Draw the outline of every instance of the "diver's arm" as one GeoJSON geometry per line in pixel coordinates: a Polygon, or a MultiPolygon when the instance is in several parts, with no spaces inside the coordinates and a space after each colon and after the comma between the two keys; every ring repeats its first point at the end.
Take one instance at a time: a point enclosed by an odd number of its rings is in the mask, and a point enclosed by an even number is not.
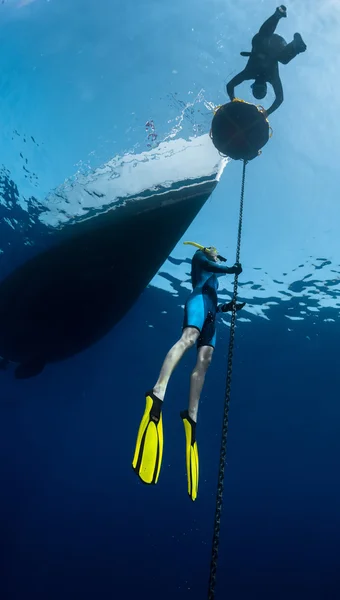
{"type": "Polygon", "coordinates": [[[203,269],[212,273],[221,274],[233,274],[242,272],[242,267],[238,263],[231,267],[224,266],[214,262],[210,260],[205,256],[200,256],[199,261],[200,265],[203,269]]]}
{"type": "Polygon", "coordinates": [[[244,69],[243,71],[238,74],[228,83],[226,87],[228,95],[231,101],[233,101],[235,97],[234,91],[236,86],[240,85],[242,83],[246,80],[252,79],[248,75],[247,71],[244,69]]]}
{"type": "Polygon", "coordinates": [[[279,74],[277,72],[277,75],[271,82],[275,95],[275,100],[271,107],[266,111],[266,112],[268,116],[276,110],[282,103],[284,98],[282,85],[279,74]]]}

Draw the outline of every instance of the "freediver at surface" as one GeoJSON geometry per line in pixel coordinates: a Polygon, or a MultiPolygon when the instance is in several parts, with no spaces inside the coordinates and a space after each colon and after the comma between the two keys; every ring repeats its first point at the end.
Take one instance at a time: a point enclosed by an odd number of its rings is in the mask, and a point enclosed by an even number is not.
{"type": "MultiPolygon", "coordinates": [[[[237,263],[231,268],[218,263],[226,260],[218,254],[214,247],[204,247],[192,242],[184,242],[199,248],[194,255],[191,264],[191,280],[193,289],[185,305],[182,335],[166,355],[157,381],[151,391],[146,393],[146,407],[139,428],[133,461],[133,468],[143,482],[150,484],[157,483],[161,466],[163,449],[162,407],[168,383],[174,370],[186,352],[197,343],[197,361],[191,375],[188,409],[180,413],[185,428],[186,448],[186,461],[189,497],[193,500],[197,499],[199,468],[196,429],[198,406],[206,375],[214,351],[216,340],[216,327],[215,323],[216,313],[232,311],[232,302],[218,305],[217,291],[218,287],[218,276],[229,274],[239,274],[243,271],[241,264],[237,263]]],[[[242,309],[245,303],[235,305],[237,310],[242,309]]]]}
{"type": "Polygon", "coordinates": [[[265,111],[267,116],[274,112],[282,103],[284,98],[282,85],[279,73],[279,67],[278,63],[287,64],[299,54],[305,52],[307,47],[299,33],[295,33],[293,41],[287,44],[284,38],[274,32],[281,18],[287,17],[287,10],[285,6],[281,4],[276,10],[274,14],[266,20],[252,40],[252,48],[251,52],[241,52],[241,55],[250,57],[244,70],[235,76],[227,85],[227,92],[231,101],[235,99],[234,88],[244,82],[244,81],[254,79],[254,83],[251,85],[253,96],[259,100],[263,99],[267,93],[267,82],[272,85],[275,95],[275,100],[268,110],[265,111]]]}

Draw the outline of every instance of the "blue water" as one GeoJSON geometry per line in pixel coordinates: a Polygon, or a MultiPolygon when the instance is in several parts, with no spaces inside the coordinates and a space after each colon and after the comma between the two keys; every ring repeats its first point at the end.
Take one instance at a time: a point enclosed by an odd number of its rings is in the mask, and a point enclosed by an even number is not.
{"type": "MultiPolygon", "coordinates": [[[[288,18],[280,24],[280,33],[290,40],[295,31],[301,31],[309,50],[281,69],[286,101],[270,120],[275,133],[259,158],[249,164],[246,185],[239,296],[248,303],[238,320],[233,372],[224,499],[216,599],[321,600],[339,598],[340,485],[338,476],[340,407],[338,400],[339,279],[338,126],[339,6],[331,0],[316,4],[306,1],[287,4],[288,18]]],[[[217,347],[201,400],[197,430],[201,473],[198,500],[192,504],[187,497],[183,426],[178,414],[187,404],[190,371],[195,361],[194,350],[185,357],[170,382],[164,409],[165,447],[160,483],[150,488],[140,484],[130,466],[146,390],[154,384],[164,355],[180,334],[183,307],[188,291],[191,251],[180,243],[125,318],[101,342],[67,361],[47,366],[38,378],[14,381],[12,368],[0,373],[1,599],[84,600],[96,598],[203,599],[207,597],[229,333],[228,317],[219,323],[217,347]]],[[[208,132],[211,113],[209,106],[225,102],[225,82],[245,65],[238,52],[249,49],[251,36],[276,7],[271,1],[250,2],[174,0],[167,4],[151,1],[117,3],[106,0],[6,0],[0,5],[1,49],[1,194],[0,279],[50,244],[51,229],[40,215],[64,216],[59,206],[45,201],[56,187],[114,158],[150,150],[146,121],[153,119],[157,136],[151,146],[168,139],[188,139],[208,132]]],[[[234,263],[242,164],[231,162],[225,167],[220,183],[183,238],[214,245],[234,263]]],[[[221,299],[230,298],[232,279],[221,279],[221,299]]],[[[250,101],[249,85],[243,85],[238,94],[250,101]]]]}

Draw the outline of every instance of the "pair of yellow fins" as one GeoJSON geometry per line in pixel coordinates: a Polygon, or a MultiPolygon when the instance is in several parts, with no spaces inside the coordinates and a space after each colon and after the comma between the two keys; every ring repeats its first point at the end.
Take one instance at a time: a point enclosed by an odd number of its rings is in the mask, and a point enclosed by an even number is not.
{"type": "MultiPolygon", "coordinates": [[[[146,407],[139,427],[134,455],[132,464],[133,469],[142,481],[147,484],[156,484],[158,480],[161,468],[163,452],[163,438],[162,401],[150,391],[146,393],[146,407]]],[[[188,494],[192,501],[195,501],[198,493],[199,469],[198,449],[195,432],[196,424],[190,417],[188,411],[184,411],[179,414],[183,421],[185,433],[186,445],[186,464],[188,488],[188,494]]]]}

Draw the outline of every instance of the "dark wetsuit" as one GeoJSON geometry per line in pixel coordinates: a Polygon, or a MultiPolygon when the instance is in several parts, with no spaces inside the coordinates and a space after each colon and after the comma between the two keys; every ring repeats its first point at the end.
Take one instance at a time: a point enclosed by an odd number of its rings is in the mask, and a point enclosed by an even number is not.
{"type": "Polygon", "coordinates": [[[192,327],[200,330],[200,335],[197,344],[198,347],[207,346],[215,347],[216,337],[215,317],[218,310],[218,302],[217,295],[218,283],[217,276],[234,273],[234,268],[223,266],[210,259],[203,251],[199,250],[194,255],[192,260],[191,277],[193,290],[186,303],[184,316],[183,329],[187,327],[192,327]]]}
{"type": "Polygon", "coordinates": [[[234,92],[235,87],[247,80],[251,79],[265,81],[272,85],[276,97],[274,102],[271,107],[266,111],[268,115],[275,111],[283,101],[283,91],[279,73],[278,63],[287,64],[301,52],[293,41],[287,44],[283,37],[274,33],[280,19],[280,15],[277,10],[262,26],[259,31],[252,39],[252,53],[242,53],[250,56],[248,62],[244,70],[233,78],[227,85],[227,92],[231,100],[235,99],[234,92]]]}

